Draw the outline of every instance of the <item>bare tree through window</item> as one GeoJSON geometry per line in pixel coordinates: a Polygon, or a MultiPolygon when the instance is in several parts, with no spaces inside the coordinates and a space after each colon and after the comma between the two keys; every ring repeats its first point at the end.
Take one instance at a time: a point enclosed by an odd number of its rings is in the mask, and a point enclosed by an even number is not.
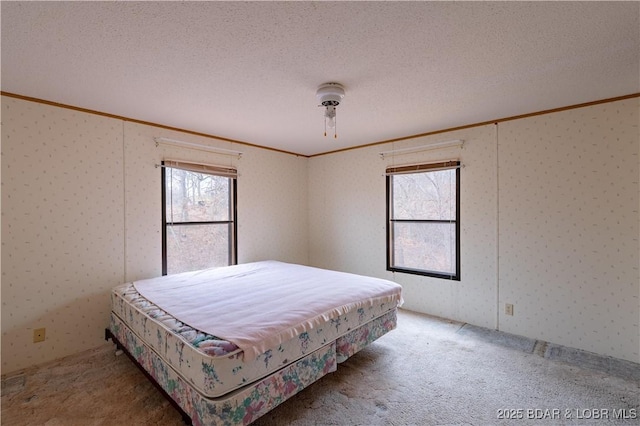
{"type": "Polygon", "coordinates": [[[233,263],[233,257],[235,239],[234,198],[233,193],[235,181],[231,178],[172,167],[166,167],[164,172],[165,212],[165,250],[164,263],[165,273],[171,274],[217,266],[225,266],[233,263]]]}
{"type": "Polygon", "coordinates": [[[458,231],[458,168],[452,168],[444,170],[426,171],[389,175],[388,180],[389,201],[388,210],[389,221],[388,225],[389,245],[388,249],[389,269],[438,276],[442,275],[450,278],[459,276],[458,265],[458,231]]]}

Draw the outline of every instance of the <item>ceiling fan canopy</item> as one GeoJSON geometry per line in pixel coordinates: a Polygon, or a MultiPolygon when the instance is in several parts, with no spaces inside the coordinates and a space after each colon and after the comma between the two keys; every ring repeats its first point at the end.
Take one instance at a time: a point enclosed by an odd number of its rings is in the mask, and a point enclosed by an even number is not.
{"type": "MultiPolygon", "coordinates": [[[[332,82],[323,84],[319,87],[316,93],[316,96],[321,105],[325,107],[324,118],[325,116],[325,137],[326,135],[326,127],[335,129],[336,121],[336,108],[341,102],[345,95],[345,90],[341,84],[332,82]]],[[[334,130],[334,139],[337,135],[334,130]]]]}

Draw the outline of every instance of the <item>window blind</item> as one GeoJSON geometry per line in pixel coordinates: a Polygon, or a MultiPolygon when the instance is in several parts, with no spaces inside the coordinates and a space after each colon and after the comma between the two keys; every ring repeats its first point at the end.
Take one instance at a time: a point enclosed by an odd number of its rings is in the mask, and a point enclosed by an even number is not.
{"type": "Polygon", "coordinates": [[[191,171],[236,179],[238,175],[236,168],[214,165],[202,164],[198,164],[176,160],[164,160],[163,167],[168,167],[191,171]]]}
{"type": "Polygon", "coordinates": [[[460,168],[461,166],[459,160],[449,160],[442,162],[430,163],[410,165],[396,166],[386,168],[386,175],[394,175],[408,173],[413,173],[442,170],[460,168]]]}

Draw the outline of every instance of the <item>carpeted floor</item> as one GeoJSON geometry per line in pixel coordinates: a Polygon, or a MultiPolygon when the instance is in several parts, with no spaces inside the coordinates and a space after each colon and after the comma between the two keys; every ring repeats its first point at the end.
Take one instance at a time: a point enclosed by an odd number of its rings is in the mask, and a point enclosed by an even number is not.
{"type": "MultiPolygon", "coordinates": [[[[338,371],[330,374],[255,422],[256,426],[273,425],[454,425],[532,424],[549,425],[572,424],[640,424],[640,365],[625,362],[611,374],[544,357],[546,345],[540,345],[533,341],[406,311],[400,311],[398,328],[337,367],[338,371]]],[[[6,378],[2,382],[1,415],[3,425],[182,425],[181,417],[125,356],[114,356],[114,345],[107,345],[6,378]]]]}

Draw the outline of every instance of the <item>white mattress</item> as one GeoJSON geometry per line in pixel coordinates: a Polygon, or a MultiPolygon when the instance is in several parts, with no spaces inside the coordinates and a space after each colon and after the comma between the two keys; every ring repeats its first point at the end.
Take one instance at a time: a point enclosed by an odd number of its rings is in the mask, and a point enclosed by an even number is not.
{"type": "Polygon", "coordinates": [[[355,309],[392,301],[401,304],[401,286],[391,281],[370,277],[274,261],[263,261],[220,268],[214,268],[138,281],[133,283],[140,294],[181,321],[195,328],[231,341],[243,350],[245,359],[249,360],[275,346],[355,309]]]}
{"type": "Polygon", "coordinates": [[[326,320],[266,350],[253,359],[244,357],[244,352],[232,343],[195,329],[185,324],[141,296],[132,283],[117,286],[112,292],[112,327],[118,327],[125,324],[160,355],[165,361],[171,365],[202,394],[210,398],[220,397],[268,375],[333,341],[356,328],[398,307],[398,300],[354,307],[343,314],[326,320]]]}

